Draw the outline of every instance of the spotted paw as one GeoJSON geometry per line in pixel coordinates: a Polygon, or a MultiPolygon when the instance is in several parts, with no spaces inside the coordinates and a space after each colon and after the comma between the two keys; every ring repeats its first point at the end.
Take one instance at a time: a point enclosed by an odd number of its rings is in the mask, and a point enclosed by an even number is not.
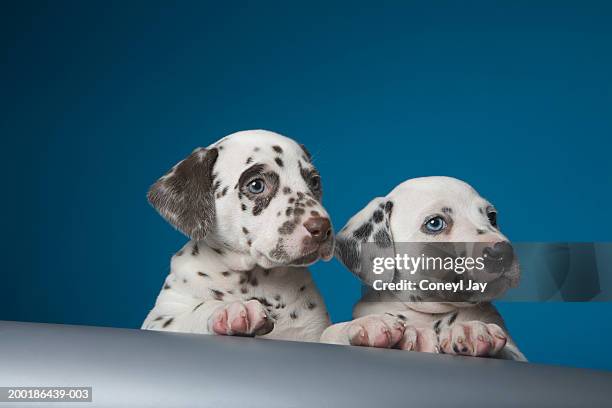
{"type": "Polygon", "coordinates": [[[270,332],[274,327],[274,322],[262,304],[256,300],[250,300],[246,302],[237,301],[221,305],[213,312],[208,321],[208,327],[211,332],[220,335],[249,336],[264,335],[270,332]]]}
{"type": "Polygon", "coordinates": [[[495,324],[488,324],[478,321],[456,323],[442,330],[439,337],[439,346],[441,351],[447,354],[475,356],[496,356],[504,347],[507,340],[507,336],[502,328],[495,324]]]}

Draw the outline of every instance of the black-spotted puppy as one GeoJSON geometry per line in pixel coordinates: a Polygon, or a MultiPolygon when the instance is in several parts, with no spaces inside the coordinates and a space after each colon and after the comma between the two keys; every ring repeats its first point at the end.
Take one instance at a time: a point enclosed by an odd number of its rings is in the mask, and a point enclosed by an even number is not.
{"type": "Polygon", "coordinates": [[[383,276],[387,282],[399,282],[420,279],[428,279],[424,288],[417,286],[411,290],[370,290],[353,309],[354,320],[329,327],[322,336],[323,342],[478,356],[486,356],[518,360],[526,360],[505,329],[503,320],[490,301],[517,284],[520,275],[518,262],[507,239],[499,230],[496,209],[469,185],[457,179],[446,177],[426,177],[409,180],[399,185],[385,197],[375,199],[351,219],[345,227],[338,233],[336,255],[346,267],[370,286],[383,276]],[[465,261],[468,248],[482,264],[470,264],[474,272],[455,273],[455,269],[437,275],[420,267],[419,274],[409,274],[405,264],[392,262],[388,276],[377,275],[369,262],[379,259],[393,258],[402,253],[407,246],[413,248],[414,260],[434,252],[445,257],[428,257],[429,266],[437,268],[435,261],[449,258],[450,265],[465,261]],[[486,291],[433,290],[428,285],[437,280],[443,285],[462,282],[465,288],[469,280],[480,284],[486,282],[486,291]],[[444,248],[463,248],[460,253],[445,252],[444,248]]]}
{"type": "Polygon", "coordinates": [[[148,196],[150,202],[168,222],[192,239],[171,258],[171,270],[153,308],[142,325],[143,329],[250,336],[259,335],[269,338],[308,341],[317,341],[330,322],[325,306],[306,266],[322,258],[328,261],[333,255],[334,238],[328,214],[321,204],[321,180],[308,152],[293,140],[270,131],[255,130],[234,133],[205,148],[199,148],[177,164],[151,187],[148,196]]]}

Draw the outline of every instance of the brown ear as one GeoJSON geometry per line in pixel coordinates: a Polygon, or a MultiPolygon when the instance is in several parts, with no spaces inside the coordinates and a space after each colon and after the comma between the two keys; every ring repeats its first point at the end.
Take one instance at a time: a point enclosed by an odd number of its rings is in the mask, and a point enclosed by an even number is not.
{"type": "Polygon", "coordinates": [[[218,152],[216,148],[211,149],[197,148],[190,156],[178,163],[155,183],[151,187],[148,193],[148,200],[164,219],[186,235],[195,240],[201,240],[207,235],[213,226],[215,219],[215,205],[213,193],[213,168],[218,156],[218,152]]]}

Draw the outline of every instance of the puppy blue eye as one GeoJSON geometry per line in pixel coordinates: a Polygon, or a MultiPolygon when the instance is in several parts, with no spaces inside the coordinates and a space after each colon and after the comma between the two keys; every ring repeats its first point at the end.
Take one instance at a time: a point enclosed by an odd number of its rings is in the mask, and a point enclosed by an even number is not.
{"type": "Polygon", "coordinates": [[[447,225],[445,220],[441,217],[439,215],[428,220],[425,224],[425,229],[429,232],[433,233],[437,233],[445,229],[447,225]]]}
{"type": "Polygon", "coordinates": [[[261,179],[255,179],[249,183],[247,187],[248,191],[254,194],[258,194],[262,193],[265,189],[265,182],[261,179]]]}

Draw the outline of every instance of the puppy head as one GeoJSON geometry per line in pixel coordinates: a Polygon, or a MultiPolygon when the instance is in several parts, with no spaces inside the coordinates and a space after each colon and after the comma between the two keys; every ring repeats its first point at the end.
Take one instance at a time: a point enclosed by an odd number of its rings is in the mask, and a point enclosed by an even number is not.
{"type": "Polygon", "coordinates": [[[247,257],[248,262],[267,268],[290,265],[294,266],[311,264],[321,257],[327,261],[333,254],[334,237],[329,217],[321,203],[322,190],[320,177],[306,149],[291,139],[269,131],[255,130],[234,133],[220,140],[207,148],[198,148],[189,156],[177,164],[151,187],[148,196],[150,202],[168,222],[194,240],[204,240],[212,247],[220,251],[229,251],[247,257]]]}
{"type": "MultiPolygon", "coordinates": [[[[415,258],[422,255],[432,257],[453,258],[457,266],[461,257],[483,258],[484,269],[458,274],[454,271],[445,274],[436,269],[428,277],[428,271],[422,270],[419,279],[429,278],[433,281],[443,281],[456,282],[462,279],[489,283],[485,294],[477,295],[461,294],[460,299],[449,294],[437,293],[439,301],[487,301],[499,296],[508,288],[517,286],[520,274],[519,264],[507,239],[500,231],[497,220],[497,212],[492,204],[482,197],[470,186],[464,182],[450,177],[423,177],[409,180],[399,185],[385,197],[375,199],[351,219],[343,229],[338,233],[336,255],[350,270],[368,284],[381,277],[388,282],[411,278],[406,271],[393,270],[385,276],[374,275],[369,263],[373,256],[386,258],[408,253],[415,258]]],[[[426,296],[416,296],[422,299],[431,297],[431,293],[426,296]]]]}

